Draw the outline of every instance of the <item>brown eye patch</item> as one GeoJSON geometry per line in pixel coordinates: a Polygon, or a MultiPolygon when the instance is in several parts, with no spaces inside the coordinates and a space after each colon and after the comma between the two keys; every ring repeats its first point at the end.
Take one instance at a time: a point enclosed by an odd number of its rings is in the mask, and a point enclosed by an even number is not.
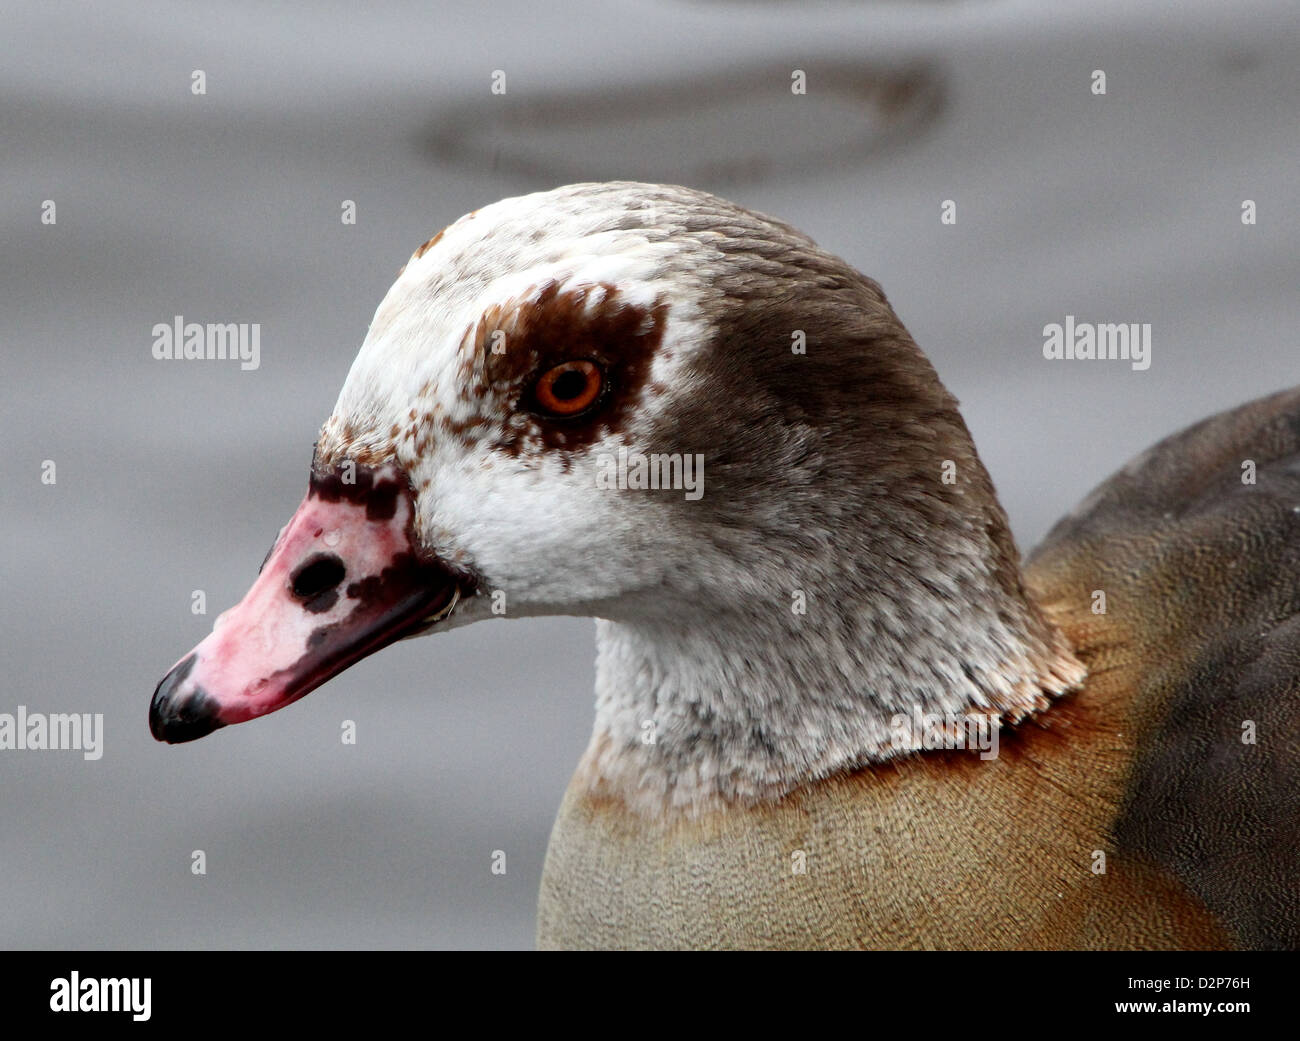
{"type": "Polygon", "coordinates": [[[664,335],[668,306],[663,300],[644,305],[627,301],[613,284],[562,285],[553,281],[519,298],[491,307],[471,330],[461,377],[467,388],[466,397],[499,401],[499,419],[491,418],[490,407],[450,432],[466,438],[473,430],[489,437],[493,448],[515,456],[551,451],[566,454],[622,429],[631,411],[637,407],[664,335]]]}
{"type": "Polygon", "coordinates": [[[532,391],[532,400],[536,410],[552,417],[568,418],[580,415],[595,405],[600,399],[605,387],[604,375],[600,366],[591,360],[576,360],[562,363],[543,372],[534,385],[532,391]]]}

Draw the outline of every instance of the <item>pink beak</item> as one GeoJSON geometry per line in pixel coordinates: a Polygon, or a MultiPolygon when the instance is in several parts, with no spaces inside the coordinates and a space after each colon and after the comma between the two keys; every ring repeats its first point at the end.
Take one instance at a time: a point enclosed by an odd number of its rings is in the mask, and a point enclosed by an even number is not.
{"type": "Polygon", "coordinates": [[[254,584],[241,602],[217,619],[212,633],[171,669],[155,690],[150,709],[150,729],[157,740],[175,743],[197,739],[223,726],[257,717],[292,703],[362,658],[403,637],[415,634],[450,612],[459,596],[473,585],[438,558],[419,553],[413,536],[414,502],[407,478],[395,467],[369,468],[350,465],[345,471],[322,474],[313,471],[307,495],[274,544],[254,584]]]}

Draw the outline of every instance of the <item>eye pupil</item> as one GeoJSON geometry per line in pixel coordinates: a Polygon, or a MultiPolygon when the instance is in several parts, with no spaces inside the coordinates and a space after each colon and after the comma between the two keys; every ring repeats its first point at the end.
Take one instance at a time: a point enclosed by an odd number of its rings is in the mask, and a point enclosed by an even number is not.
{"type": "Polygon", "coordinates": [[[589,375],[572,368],[560,374],[550,384],[550,390],[553,396],[562,401],[570,401],[581,396],[587,388],[589,381],[589,375]]]}
{"type": "Polygon", "coordinates": [[[569,418],[584,414],[601,399],[605,376],[600,366],[591,360],[574,360],[549,368],[536,382],[532,392],[533,404],[536,409],[555,418],[569,418]]]}

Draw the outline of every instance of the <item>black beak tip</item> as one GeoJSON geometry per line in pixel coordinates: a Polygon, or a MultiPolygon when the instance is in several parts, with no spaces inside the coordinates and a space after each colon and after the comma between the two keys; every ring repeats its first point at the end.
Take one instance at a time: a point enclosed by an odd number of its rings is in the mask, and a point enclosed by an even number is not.
{"type": "Polygon", "coordinates": [[[218,717],[219,707],[216,701],[204,692],[202,688],[196,687],[182,701],[176,694],[194,665],[194,656],[190,655],[165,676],[156,688],[150,705],[149,724],[152,735],[158,741],[175,744],[196,740],[226,725],[218,717]]]}

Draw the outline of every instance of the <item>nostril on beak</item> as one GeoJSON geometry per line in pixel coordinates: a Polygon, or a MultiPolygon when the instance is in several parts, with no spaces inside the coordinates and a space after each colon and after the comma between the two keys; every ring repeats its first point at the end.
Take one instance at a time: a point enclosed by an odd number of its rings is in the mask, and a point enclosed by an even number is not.
{"type": "Polygon", "coordinates": [[[341,558],[334,554],[317,553],[298,567],[291,576],[291,586],[294,597],[302,601],[305,609],[314,613],[321,613],[333,607],[338,598],[338,588],[347,573],[341,558]]]}

